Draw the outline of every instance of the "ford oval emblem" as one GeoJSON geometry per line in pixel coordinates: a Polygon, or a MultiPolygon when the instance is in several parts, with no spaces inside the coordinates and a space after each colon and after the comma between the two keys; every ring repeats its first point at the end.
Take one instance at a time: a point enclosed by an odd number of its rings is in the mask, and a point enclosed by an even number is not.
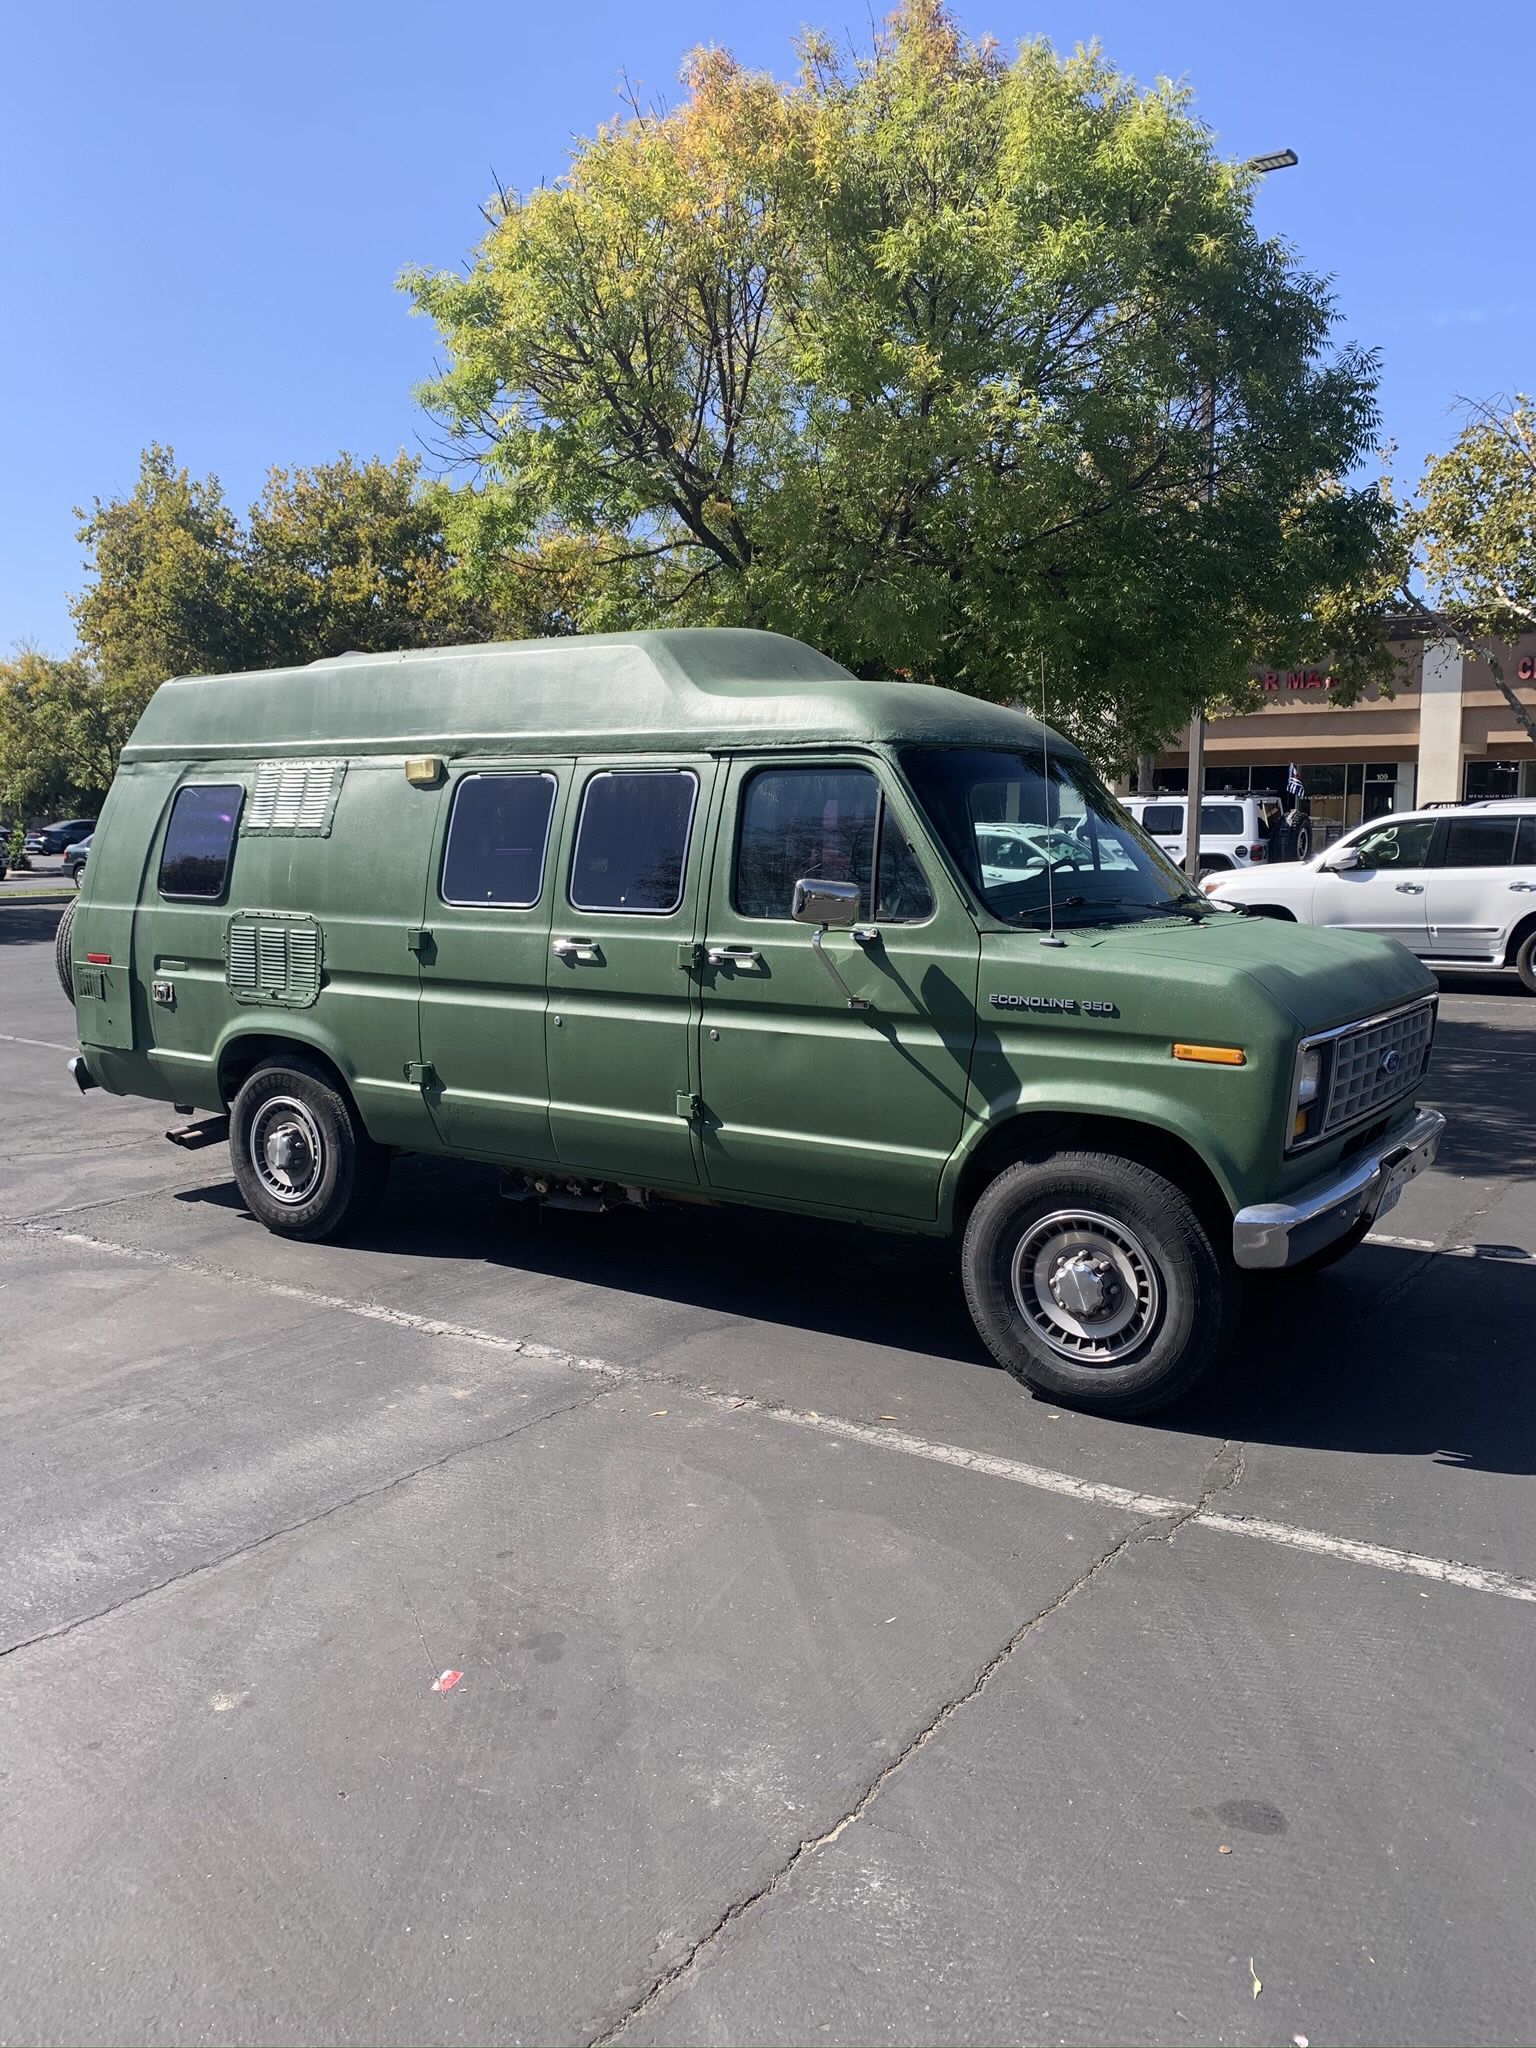
{"type": "Polygon", "coordinates": [[[1380,1054],[1379,1067],[1380,1073],[1387,1076],[1394,1075],[1400,1069],[1402,1058],[1400,1051],[1395,1048],[1388,1048],[1380,1054]]]}

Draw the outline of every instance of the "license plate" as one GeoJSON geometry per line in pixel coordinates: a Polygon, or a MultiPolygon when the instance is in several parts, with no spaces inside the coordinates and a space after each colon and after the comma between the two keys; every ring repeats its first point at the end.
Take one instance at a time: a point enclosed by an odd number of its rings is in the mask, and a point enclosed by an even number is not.
{"type": "Polygon", "coordinates": [[[1414,1179],[1422,1169],[1424,1162],[1422,1154],[1413,1154],[1402,1160],[1390,1170],[1382,1195],[1375,1212],[1377,1221],[1388,1213],[1397,1205],[1404,1187],[1414,1179]]]}

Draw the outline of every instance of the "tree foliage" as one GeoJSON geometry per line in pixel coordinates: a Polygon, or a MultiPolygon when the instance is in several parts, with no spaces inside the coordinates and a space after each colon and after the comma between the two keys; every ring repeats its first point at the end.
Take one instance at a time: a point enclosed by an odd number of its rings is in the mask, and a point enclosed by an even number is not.
{"type": "Polygon", "coordinates": [[[1508,642],[1536,630],[1536,409],[1529,398],[1519,393],[1505,406],[1474,406],[1451,449],[1429,460],[1405,528],[1430,588],[1425,610],[1432,628],[1451,633],[1471,657],[1485,662],[1529,738],[1536,743],[1536,721],[1518,696],[1490,642],[1508,642]]]}
{"type": "Polygon", "coordinates": [[[1011,61],[960,34],[938,0],[908,0],[866,56],[848,58],[808,36],[793,85],[742,69],[722,50],[695,53],[676,109],[632,109],[576,148],[564,178],[523,197],[501,194],[466,273],[408,272],[403,282],[441,331],[448,367],[423,391],[451,446],[480,472],[458,509],[469,572],[488,588],[502,563],[580,546],[583,572],[568,594],[582,624],[755,623],[807,637],[861,672],[912,673],[999,697],[1034,696],[1044,669],[1053,711],[1103,758],[1126,758],[1270,656],[1322,657],[1354,687],[1381,674],[1380,640],[1358,614],[1391,523],[1380,494],[1342,485],[1376,425],[1374,359],[1332,344],[1329,293],[1251,226],[1249,176],[1220,161],[1181,88],[1140,88],[1091,47],[1066,58],[1033,41],[1011,61]]]}
{"type": "Polygon", "coordinates": [[[94,809],[107,793],[120,752],[142,708],[142,695],[130,686],[105,684],[80,656],[58,661],[33,650],[25,650],[0,665],[0,808],[15,820],[94,809]]]}
{"type": "Polygon", "coordinates": [[[423,485],[414,459],[358,461],[347,454],[309,469],[271,470],[261,497],[242,522],[229,511],[216,479],[192,480],[167,448],[147,449],[134,488],[124,499],[96,502],[79,533],[88,550],[90,582],[72,606],[82,648],[108,682],[147,696],[166,676],[296,664],[349,650],[376,651],[484,637],[490,623],[486,607],[460,593],[444,525],[445,489],[423,485]]]}

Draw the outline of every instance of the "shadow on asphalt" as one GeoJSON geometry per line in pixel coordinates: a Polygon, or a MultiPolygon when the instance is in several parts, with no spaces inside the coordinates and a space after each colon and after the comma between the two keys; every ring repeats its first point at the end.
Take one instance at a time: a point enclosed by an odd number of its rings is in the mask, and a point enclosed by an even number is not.
{"type": "MultiPolygon", "coordinates": [[[[1536,1303],[1536,1270],[1527,1259],[1456,1258],[1367,1244],[1327,1274],[1254,1282],[1228,1365],[1191,1401],[1140,1426],[1246,1442],[1364,1454],[1423,1457],[1480,1471],[1536,1472],[1536,1347],[1529,1339],[1536,1303]]],[[[375,1254],[475,1262],[936,1357],[970,1369],[998,1370],[978,1341],[965,1310],[954,1252],[941,1243],[767,1213],[656,1210],[584,1215],[500,1203],[493,1170],[456,1162],[418,1159],[398,1163],[384,1207],[355,1243],[375,1254]]],[[[236,1187],[227,1183],[179,1193],[174,1199],[244,1212],[236,1187]]]]}
{"type": "Polygon", "coordinates": [[[0,901],[0,946],[51,943],[66,904],[61,903],[29,904],[14,898],[8,901],[0,901]]]}

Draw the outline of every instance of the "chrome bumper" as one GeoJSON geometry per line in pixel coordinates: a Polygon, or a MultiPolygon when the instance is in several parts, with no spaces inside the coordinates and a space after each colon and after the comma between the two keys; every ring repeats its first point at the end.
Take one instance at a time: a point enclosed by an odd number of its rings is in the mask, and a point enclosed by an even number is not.
{"type": "Polygon", "coordinates": [[[1437,1154],[1446,1120],[1438,1111],[1419,1110],[1406,1130],[1387,1139],[1379,1150],[1354,1159],[1334,1177],[1305,1189],[1293,1201],[1256,1204],[1238,1211],[1233,1221],[1233,1254],[1237,1266],[1250,1269],[1278,1269],[1301,1262],[1347,1232],[1363,1216],[1374,1217],[1390,1184],[1400,1187],[1430,1165],[1437,1154]]]}

